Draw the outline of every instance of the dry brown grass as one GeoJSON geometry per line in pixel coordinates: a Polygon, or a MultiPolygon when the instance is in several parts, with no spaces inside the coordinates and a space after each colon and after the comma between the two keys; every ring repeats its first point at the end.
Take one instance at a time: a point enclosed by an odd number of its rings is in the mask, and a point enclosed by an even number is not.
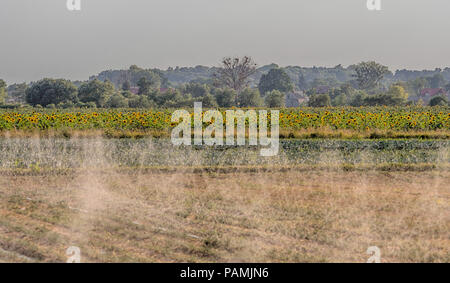
{"type": "Polygon", "coordinates": [[[381,250],[382,262],[450,262],[450,174],[449,170],[416,172],[353,171],[324,170],[252,173],[248,172],[221,173],[149,172],[135,170],[131,172],[96,171],[72,173],[65,175],[50,174],[24,175],[0,175],[0,261],[34,261],[57,262],[66,260],[65,250],[70,246],[80,246],[83,262],[365,262],[368,257],[365,252],[369,246],[378,246],[381,250]]]}
{"type": "MultiPolygon", "coordinates": [[[[446,129],[434,130],[407,130],[403,131],[395,130],[382,130],[374,129],[364,130],[342,129],[333,129],[329,127],[324,127],[320,128],[298,129],[280,129],[279,136],[283,139],[306,139],[325,138],[348,139],[378,139],[382,138],[395,139],[450,139],[450,130],[446,129]]],[[[171,134],[171,129],[151,130],[127,130],[105,129],[89,129],[85,130],[67,129],[49,129],[47,130],[18,130],[0,131],[0,137],[13,138],[28,138],[32,137],[51,138],[57,138],[61,137],[70,138],[93,137],[116,138],[142,138],[146,137],[163,138],[170,138],[171,134]]],[[[246,135],[248,138],[248,128],[246,135]]]]}

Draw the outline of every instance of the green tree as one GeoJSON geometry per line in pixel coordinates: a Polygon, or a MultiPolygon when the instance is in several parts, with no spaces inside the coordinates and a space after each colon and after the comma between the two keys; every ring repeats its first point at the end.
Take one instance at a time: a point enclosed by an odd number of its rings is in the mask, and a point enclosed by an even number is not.
{"type": "Polygon", "coordinates": [[[339,86],[340,82],[334,77],[330,76],[329,77],[321,78],[316,78],[310,83],[311,88],[316,88],[322,86],[335,87],[339,86]]]}
{"type": "Polygon", "coordinates": [[[164,93],[159,93],[155,96],[154,97],[157,104],[157,105],[168,108],[189,107],[193,107],[194,100],[190,94],[186,95],[184,95],[177,89],[170,89],[170,90],[164,93]]]}
{"type": "Polygon", "coordinates": [[[444,86],[446,87],[444,87],[447,92],[450,93],[450,83],[446,85],[444,86]]]}
{"type": "Polygon", "coordinates": [[[313,107],[326,107],[331,105],[331,100],[329,95],[327,94],[313,94],[310,98],[308,104],[308,106],[313,107]]]}
{"type": "Polygon", "coordinates": [[[236,97],[237,95],[235,90],[227,88],[223,89],[216,89],[214,93],[217,102],[219,107],[225,107],[223,108],[235,106],[236,97]]]}
{"type": "Polygon", "coordinates": [[[412,89],[416,95],[419,95],[421,91],[422,90],[430,86],[428,80],[422,77],[418,78],[417,78],[412,81],[408,82],[408,85],[410,85],[410,89],[412,89]]]}
{"type": "Polygon", "coordinates": [[[429,103],[430,106],[447,106],[448,104],[448,99],[444,96],[436,96],[431,99],[429,103]]]}
{"type": "Polygon", "coordinates": [[[278,90],[273,90],[271,91],[266,93],[265,98],[265,103],[267,107],[273,108],[277,108],[284,107],[285,105],[285,94],[278,90]]]}
{"type": "Polygon", "coordinates": [[[145,77],[143,77],[138,80],[137,85],[139,88],[139,89],[138,93],[141,95],[147,95],[149,94],[153,84],[151,80],[145,77]]]}
{"type": "Polygon", "coordinates": [[[140,96],[138,95],[128,100],[129,107],[134,108],[150,108],[155,107],[155,106],[154,102],[147,97],[145,96],[140,96]]]}
{"type": "MultiPolygon", "coordinates": [[[[222,67],[217,69],[217,70],[214,74],[214,78],[217,86],[224,87],[234,89],[239,96],[241,91],[245,88],[249,86],[249,77],[255,73],[256,73],[256,64],[251,57],[245,56],[243,58],[233,57],[235,58],[227,57],[222,60],[222,67]]],[[[236,97],[236,102],[238,102],[239,97],[236,97]]]]}
{"type": "Polygon", "coordinates": [[[260,93],[258,89],[245,88],[241,93],[238,98],[238,106],[241,107],[259,107],[263,105],[263,101],[260,95],[260,93]]]}
{"type": "Polygon", "coordinates": [[[128,71],[126,75],[130,82],[130,84],[134,85],[138,85],[139,80],[143,78],[145,78],[150,85],[150,88],[159,89],[163,83],[166,79],[161,77],[163,76],[162,75],[159,71],[149,70],[142,69],[135,65],[132,65],[128,71]]]}
{"type": "Polygon", "coordinates": [[[7,93],[8,91],[8,97],[13,100],[15,101],[13,102],[24,103],[26,100],[26,92],[28,88],[28,85],[25,83],[21,83],[19,84],[15,84],[8,86],[7,93]]]}
{"type": "Polygon", "coordinates": [[[349,84],[344,84],[339,87],[330,89],[329,94],[332,101],[339,96],[341,100],[344,98],[345,98],[345,100],[350,97],[355,93],[355,89],[349,84]]]}
{"type": "Polygon", "coordinates": [[[203,97],[207,96],[210,92],[210,88],[205,84],[195,83],[190,83],[186,84],[183,89],[183,93],[186,94],[190,94],[194,97],[203,97]]]}
{"type": "Polygon", "coordinates": [[[359,107],[359,106],[363,106],[365,103],[365,101],[368,96],[364,91],[357,91],[350,99],[350,106],[359,107]]]}
{"type": "Polygon", "coordinates": [[[119,92],[121,93],[120,94],[126,98],[129,99],[133,99],[137,97],[140,97],[140,95],[137,95],[128,90],[123,90],[119,92]]]}
{"type": "Polygon", "coordinates": [[[348,96],[342,93],[334,97],[334,99],[332,99],[332,105],[335,106],[344,106],[348,104],[348,96]]]}
{"type": "Polygon", "coordinates": [[[119,93],[116,92],[109,98],[105,105],[106,107],[111,108],[124,108],[129,106],[128,104],[128,100],[123,96],[119,93]]]}
{"type": "Polygon", "coordinates": [[[258,87],[260,93],[265,94],[274,90],[277,90],[285,93],[293,90],[294,86],[290,78],[286,72],[280,68],[271,69],[267,74],[262,75],[258,87]]]}
{"type": "Polygon", "coordinates": [[[78,90],[78,97],[80,101],[84,103],[93,102],[95,103],[97,107],[104,107],[109,98],[114,94],[115,90],[114,86],[110,81],[103,82],[97,79],[95,79],[81,85],[78,90]]]}
{"type": "Polygon", "coordinates": [[[202,103],[203,107],[208,108],[217,108],[218,106],[218,105],[214,96],[209,93],[206,94],[206,95],[202,97],[202,103]]]}
{"type": "Polygon", "coordinates": [[[360,89],[369,90],[374,89],[378,87],[380,82],[384,77],[385,75],[390,73],[388,67],[384,66],[373,61],[368,62],[362,62],[355,66],[354,70],[355,70],[356,74],[352,76],[356,77],[360,89]]]}
{"type": "Polygon", "coordinates": [[[46,107],[49,104],[53,104],[57,105],[61,103],[76,102],[77,98],[77,89],[75,85],[71,82],[67,80],[61,79],[50,79],[46,78],[35,83],[26,91],[26,102],[34,106],[39,105],[46,107]]]}
{"type": "Polygon", "coordinates": [[[122,84],[122,90],[127,91],[129,91],[131,88],[130,82],[127,80],[122,84]]]}
{"type": "Polygon", "coordinates": [[[310,84],[310,88],[313,89],[314,89],[320,86],[329,86],[329,82],[324,78],[315,78],[310,84]]]}
{"type": "Polygon", "coordinates": [[[404,87],[400,84],[393,84],[390,88],[388,92],[388,94],[392,95],[392,96],[400,98],[403,102],[406,102],[409,96],[410,95],[406,92],[404,87]]]}
{"type": "Polygon", "coordinates": [[[302,72],[301,71],[298,78],[298,82],[297,85],[300,90],[304,90],[308,89],[308,84],[302,72]]]}
{"type": "Polygon", "coordinates": [[[387,93],[380,94],[374,95],[369,96],[364,99],[364,105],[373,106],[383,105],[388,106],[392,106],[403,105],[407,102],[408,96],[408,94],[401,85],[395,84],[393,85],[392,85],[387,93]]]}
{"type": "Polygon", "coordinates": [[[3,104],[5,104],[5,101],[7,93],[6,86],[7,88],[6,82],[0,79],[0,105],[3,104]]]}
{"type": "MultiPolygon", "coordinates": [[[[65,108],[63,109],[73,108],[75,107],[75,103],[71,101],[64,101],[66,102],[61,102],[56,106],[59,108],[65,108]]],[[[42,108],[42,106],[38,104],[36,105],[35,106],[35,107],[40,108],[42,108]]]]}
{"type": "Polygon", "coordinates": [[[438,73],[430,77],[426,78],[429,83],[430,87],[433,88],[439,88],[444,86],[445,82],[446,82],[444,77],[442,73],[438,73]]]}

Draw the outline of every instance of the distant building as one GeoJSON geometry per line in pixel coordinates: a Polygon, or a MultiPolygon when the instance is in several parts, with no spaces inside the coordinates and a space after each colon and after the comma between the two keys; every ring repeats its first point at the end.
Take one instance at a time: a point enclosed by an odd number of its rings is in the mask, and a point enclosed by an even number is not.
{"type": "Polygon", "coordinates": [[[445,89],[441,88],[426,88],[422,90],[421,89],[420,96],[425,97],[432,97],[438,95],[447,95],[447,91],[445,89]]]}

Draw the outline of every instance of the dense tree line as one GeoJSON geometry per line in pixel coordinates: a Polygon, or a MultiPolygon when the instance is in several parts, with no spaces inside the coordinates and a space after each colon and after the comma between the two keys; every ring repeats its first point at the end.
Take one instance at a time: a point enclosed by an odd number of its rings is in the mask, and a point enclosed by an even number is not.
{"type": "Polygon", "coordinates": [[[5,104],[6,94],[7,94],[6,89],[7,86],[5,81],[4,81],[0,79],[0,104],[5,104]]]}
{"type": "MultiPolygon", "coordinates": [[[[398,72],[401,77],[410,78],[406,81],[394,80],[395,75],[389,71],[387,67],[375,62],[364,62],[344,68],[339,65],[330,69],[313,67],[311,72],[326,73],[328,77],[318,76],[311,80],[311,74],[298,67],[281,68],[274,64],[258,68],[251,57],[235,58],[227,57],[207,76],[193,77],[190,82],[175,84],[166,77],[167,72],[180,72],[184,69],[169,69],[165,72],[155,69],[143,69],[133,65],[127,70],[105,71],[85,82],[72,82],[67,80],[47,78],[30,84],[14,84],[7,87],[5,82],[0,79],[0,104],[5,104],[6,95],[12,103],[25,103],[38,107],[59,108],[82,107],[117,108],[127,107],[136,108],[165,107],[170,108],[191,107],[195,101],[202,101],[205,107],[284,107],[287,93],[303,97],[303,106],[319,107],[332,106],[345,106],[404,105],[413,103],[422,103],[419,98],[420,91],[427,88],[442,88],[450,93],[449,70],[434,72],[425,72],[425,76],[416,76],[420,73],[403,70],[398,72]],[[297,72],[296,79],[291,78],[297,72]],[[259,76],[256,84],[255,75],[259,76]]],[[[426,102],[432,105],[448,105],[447,95],[438,95],[426,102]]],[[[204,67],[195,67],[198,74],[211,69],[204,67]]]]}

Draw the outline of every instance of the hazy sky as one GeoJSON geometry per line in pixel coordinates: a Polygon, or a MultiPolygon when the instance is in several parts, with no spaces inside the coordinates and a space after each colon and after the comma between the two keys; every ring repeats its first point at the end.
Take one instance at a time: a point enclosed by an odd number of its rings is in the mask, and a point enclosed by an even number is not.
{"type": "Polygon", "coordinates": [[[217,65],[221,58],[228,55],[250,55],[261,65],[274,62],[280,65],[321,66],[347,65],[366,60],[375,60],[387,65],[393,70],[398,68],[429,69],[450,66],[450,0],[382,0],[382,11],[369,11],[366,7],[366,0],[81,0],[82,11],[71,12],[66,9],[66,0],[0,0],[0,78],[5,79],[8,83],[35,80],[45,77],[58,77],[83,80],[105,69],[128,68],[132,63],[147,68],[152,67],[165,68],[173,66],[217,65]]]}

